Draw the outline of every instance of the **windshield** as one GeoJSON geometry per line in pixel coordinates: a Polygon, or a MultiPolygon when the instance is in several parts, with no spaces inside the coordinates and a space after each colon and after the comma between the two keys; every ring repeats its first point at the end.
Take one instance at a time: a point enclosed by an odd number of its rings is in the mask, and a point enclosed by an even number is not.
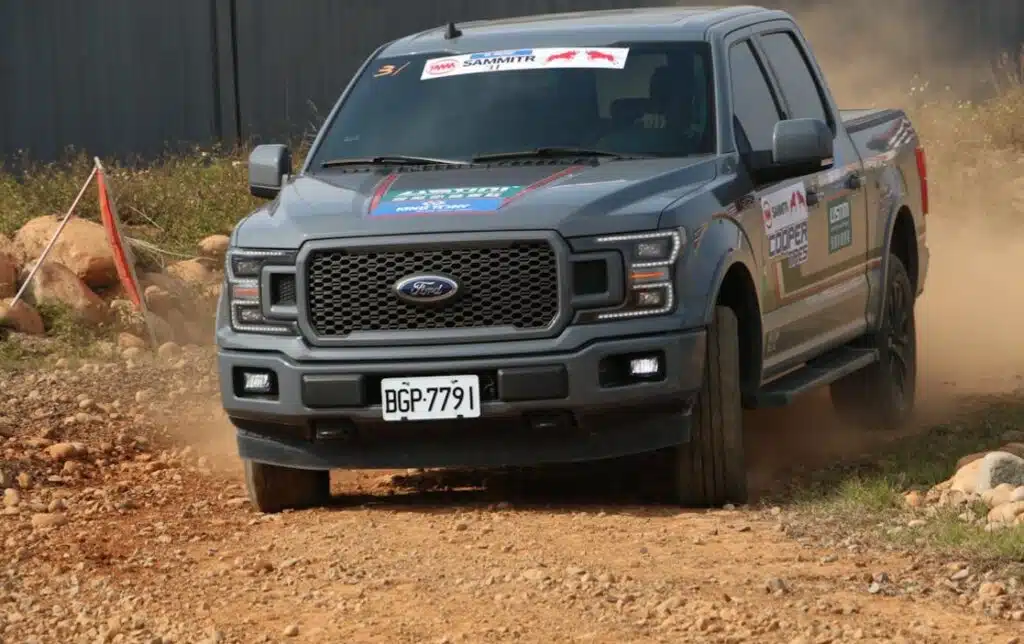
{"type": "Polygon", "coordinates": [[[310,167],[315,171],[326,161],[399,155],[468,161],[477,156],[552,147],[597,150],[629,156],[679,157],[713,152],[715,147],[711,58],[707,42],[622,44],[614,47],[526,49],[458,55],[431,54],[376,59],[364,71],[327,130],[310,167]]]}

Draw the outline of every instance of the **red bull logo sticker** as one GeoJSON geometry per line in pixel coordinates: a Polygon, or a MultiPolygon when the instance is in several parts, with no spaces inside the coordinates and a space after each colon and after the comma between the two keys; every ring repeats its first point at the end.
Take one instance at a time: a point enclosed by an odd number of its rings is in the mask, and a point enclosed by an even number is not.
{"type": "Polygon", "coordinates": [[[560,68],[624,69],[630,49],[597,47],[593,48],[569,47],[559,48],[523,49],[502,51],[482,52],[427,60],[422,71],[421,80],[478,73],[560,68]]]}

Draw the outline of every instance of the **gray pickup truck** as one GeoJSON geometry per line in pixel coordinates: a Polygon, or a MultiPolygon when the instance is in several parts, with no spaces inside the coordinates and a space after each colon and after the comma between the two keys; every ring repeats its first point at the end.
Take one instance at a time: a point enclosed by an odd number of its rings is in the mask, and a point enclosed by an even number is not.
{"type": "Polygon", "coordinates": [[[894,427],[905,421],[914,407],[916,372],[914,304],[924,285],[929,255],[924,237],[928,201],[925,156],[914,128],[901,110],[838,110],[805,38],[789,14],[756,7],[697,9],[679,7],[554,15],[449,25],[388,42],[366,60],[331,111],[298,174],[284,145],[260,145],[249,160],[250,191],[268,202],[239,222],[231,237],[216,332],[223,406],[235,427],[251,500],[264,513],[326,502],[331,469],[527,466],[657,452],[673,502],[696,506],[743,502],[747,496],[742,409],[784,405],[801,393],[829,384],[836,410],[861,426],[894,427]]]}

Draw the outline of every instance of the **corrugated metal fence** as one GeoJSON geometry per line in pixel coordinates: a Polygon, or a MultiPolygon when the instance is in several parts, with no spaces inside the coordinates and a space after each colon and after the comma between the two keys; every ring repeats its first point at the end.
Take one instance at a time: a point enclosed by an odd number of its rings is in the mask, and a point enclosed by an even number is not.
{"type": "MultiPolygon", "coordinates": [[[[361,61],[384,41],[447,22],[549,12],[670,4],[670,0],[307,0],[175,0],[171,2],[124,0],[73,2],[66,0],[0,0],[0,157],[24,153],[39,161],[57,158],[70,146],[95,154],[151,157],[180,144],[295,137],[315,129],[361,61]]],[[[911,30],[920,38],[923,23],[941,41],[935,50],[988,56],[1017,46],[1024,38],[1024,0],[927,0],[927,12],[911,30]]],[[[891,38],[893,22],[906,17],[896,8],[913,0],[842,2],[838,0],[779,0],[760,3],[799,10],[821,5],[845,7],[846,17],[836,21],[838,35],[852,33],[842,27],[856,17],[861,27],[877,20],[879,38],[891,38]]],[[[861,46],[870,46],[862,29],[855,30],[861,46]]]]}

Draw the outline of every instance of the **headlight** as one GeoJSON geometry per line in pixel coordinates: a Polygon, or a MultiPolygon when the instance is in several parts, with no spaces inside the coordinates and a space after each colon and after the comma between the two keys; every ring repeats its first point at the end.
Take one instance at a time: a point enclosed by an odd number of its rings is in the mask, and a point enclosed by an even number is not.
{"type": "Polygon", "coordinates": [[[622,252],[626,262],[626,295],[624,305],[615,310],[597,313],[596,320],[608,320],[667,314],[675,308],[675,296],[673,282],[673,271],[685,241],[685,229],[674,229],[669,231],[599,237],[596,241],[598,245],[614,246],[622,252]]]}
{"type": "Polygon", "coordinates": [[[295,333],[294,320],[296,316],[295,289],[295,253],[289,251],[245,249],[232,248],[227,252],[225,269],[228,285],[227,294],[232,329],[240,332],[282,335],[291,335],[295,333]]]}

